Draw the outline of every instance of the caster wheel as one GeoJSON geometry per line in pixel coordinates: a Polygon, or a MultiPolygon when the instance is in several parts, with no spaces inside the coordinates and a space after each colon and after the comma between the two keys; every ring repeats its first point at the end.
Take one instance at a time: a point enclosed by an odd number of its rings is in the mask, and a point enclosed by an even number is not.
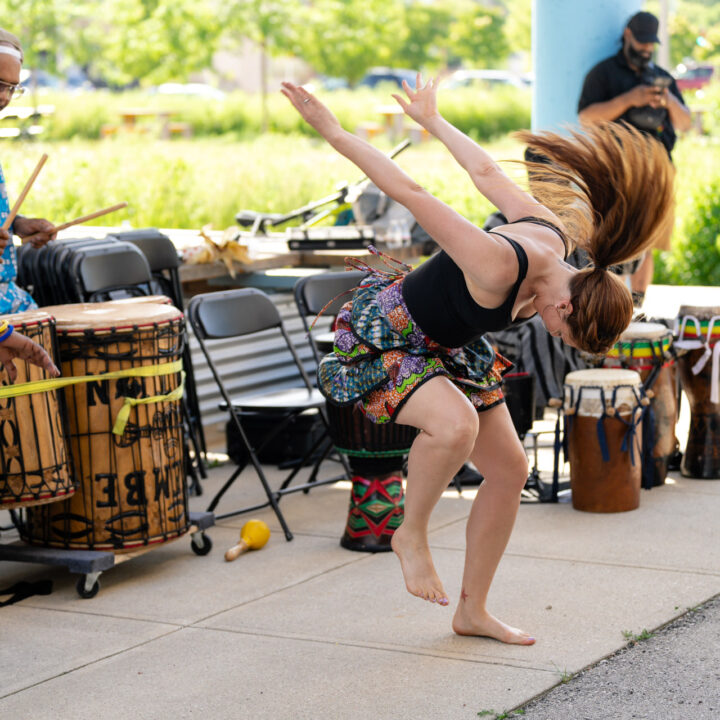
{"type": "Polygon", "coordinates": [[[76,589],[81,598],[88,599],[92,598],[96,596],[100,588],[99,580],[96,580],[92,587],[88,591],[86,588],[86,580],[85,576],[81,576],[78,581],[76,585],[76,589]]]}
{"type": "Polygon", "coordinates": [[[212,541],[203,531],[198,535],[193,536],[191,543],[191,547],[194,553],[199,556],[207,555],[212,550],[212,541]]]}

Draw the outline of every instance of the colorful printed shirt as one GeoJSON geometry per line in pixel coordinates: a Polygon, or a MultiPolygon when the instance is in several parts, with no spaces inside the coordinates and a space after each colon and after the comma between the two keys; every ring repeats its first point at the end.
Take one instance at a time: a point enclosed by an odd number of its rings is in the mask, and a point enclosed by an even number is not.
{"type": "MultiPolygon", "coordinates": [[[[15,281],[17,276],[17,256],[11,232],[10,239],[1,255],[2,261],[0,268],[0,315],[20,312],[37,308],[36,304],[30,294],[18,286],[15,281]]],[[[0,166],[0,226],[10,213],[10,209],[3,171],[0,166]]]]}

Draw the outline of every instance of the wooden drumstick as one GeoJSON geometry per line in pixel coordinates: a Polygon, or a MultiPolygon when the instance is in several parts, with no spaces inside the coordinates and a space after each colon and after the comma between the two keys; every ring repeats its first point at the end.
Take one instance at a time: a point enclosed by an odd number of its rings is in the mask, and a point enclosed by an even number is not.
{"type": "Polygon", "coordinates": [[[55,226],[54,232],[58,232],[72,226],[86,222],[93,219],[116,211],[127,207],[128,203],[126,201],[112,206],[69,221],[60,225],[55,226]]]}
{"type": "Polygon", "coordinates": [[[249,550],[254,550],[262,548],[267,542],[270,536],[270,529],[263,521],[254,519],[247,522],[241,530],[241,538],[239,543],[227,550],[224,557],[226,561],[233,561],[241,554],[249,550]]]}
{"type": "Polygon", "coordinates": [[[40,171],[48,158],[47,154],[43,153],[33,172],[15,203],[10,213],[5,220],[1,228],[7,231],[13,222],[24,200],[40,171]]]}

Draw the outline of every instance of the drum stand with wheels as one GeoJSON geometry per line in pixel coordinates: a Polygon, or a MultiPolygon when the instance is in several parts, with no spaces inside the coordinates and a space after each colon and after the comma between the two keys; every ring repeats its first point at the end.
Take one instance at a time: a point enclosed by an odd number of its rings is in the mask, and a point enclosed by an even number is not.
{"type": "MultiPolygon", "coordinates": [[[[110,551],[100,551],[33,546],[19,541],[0,545],[0,561],[10,561],[41,564],[66,567],[69,572],[76,573],[81,575],[76,584],[76,589],[80,597],[88,599],[96,596],[100,588],[99,579],[102,572],[156,548],[157,545],[146,546],[128,553],[116,554],[110,551]]],[[[212,541],[204,531],[215,524],[214,514],[209,512],[189,512],[191,547],[196,555],[203,556],[209,553],[212,548],[212,541]]],[[[10,511],[16,527],[20,521],[15,511],[10,511]]],[[[175,541],[185,536],[184,534],[162,544],[175,541]]]]}

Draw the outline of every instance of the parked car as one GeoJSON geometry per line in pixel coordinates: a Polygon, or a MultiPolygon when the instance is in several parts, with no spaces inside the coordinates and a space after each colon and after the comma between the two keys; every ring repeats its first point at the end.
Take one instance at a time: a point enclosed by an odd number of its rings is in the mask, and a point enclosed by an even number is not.
{"type": "Polygon", "coordinates": [[[61,79],[43,70],[38,70],[27,68],[22,68],[20,75],[20,83],[29,90],[34,87],[40,90],[57,90],[61,88],[62,84],[61,79]]]}
{"type": "Polygon", "coordinates": [[[483,86],[487,87],[510,86],[522,89],[528,89],[532,83],[530,76],[519,74],[508,70],[492,69],[463,69],[454,72],[446,78],[443,84],[444,88],[449,89],[461,87],[483,86]]]}
{"type": "Polygon", "coordinates": [[[151,89],[151,92],[163,95],[179,95],[192,96],[206,99],[221,100],[225,100],[225,93],[222,91],[210,85],[203,83],[165,83],[151,89]]]}
{"type": "Polygon", "coordinates": [[[700,65],[689,67],[680,64],[676,69],[674,74],[678,88],[682,91],[700,89],[706,85],[712,80],[715,70],[714,66],[710,65],[700,65]]]}
{"type": "Polygon", "coordinates": [[[392,83],[401,88],[403,80],[407,81],[408,85],[415,90],[416,78],[416,71],[407,69],[373,68],[362,78],[358,84],[359,87],[368,87],[373,88],[382,83],[392,83]]]}

